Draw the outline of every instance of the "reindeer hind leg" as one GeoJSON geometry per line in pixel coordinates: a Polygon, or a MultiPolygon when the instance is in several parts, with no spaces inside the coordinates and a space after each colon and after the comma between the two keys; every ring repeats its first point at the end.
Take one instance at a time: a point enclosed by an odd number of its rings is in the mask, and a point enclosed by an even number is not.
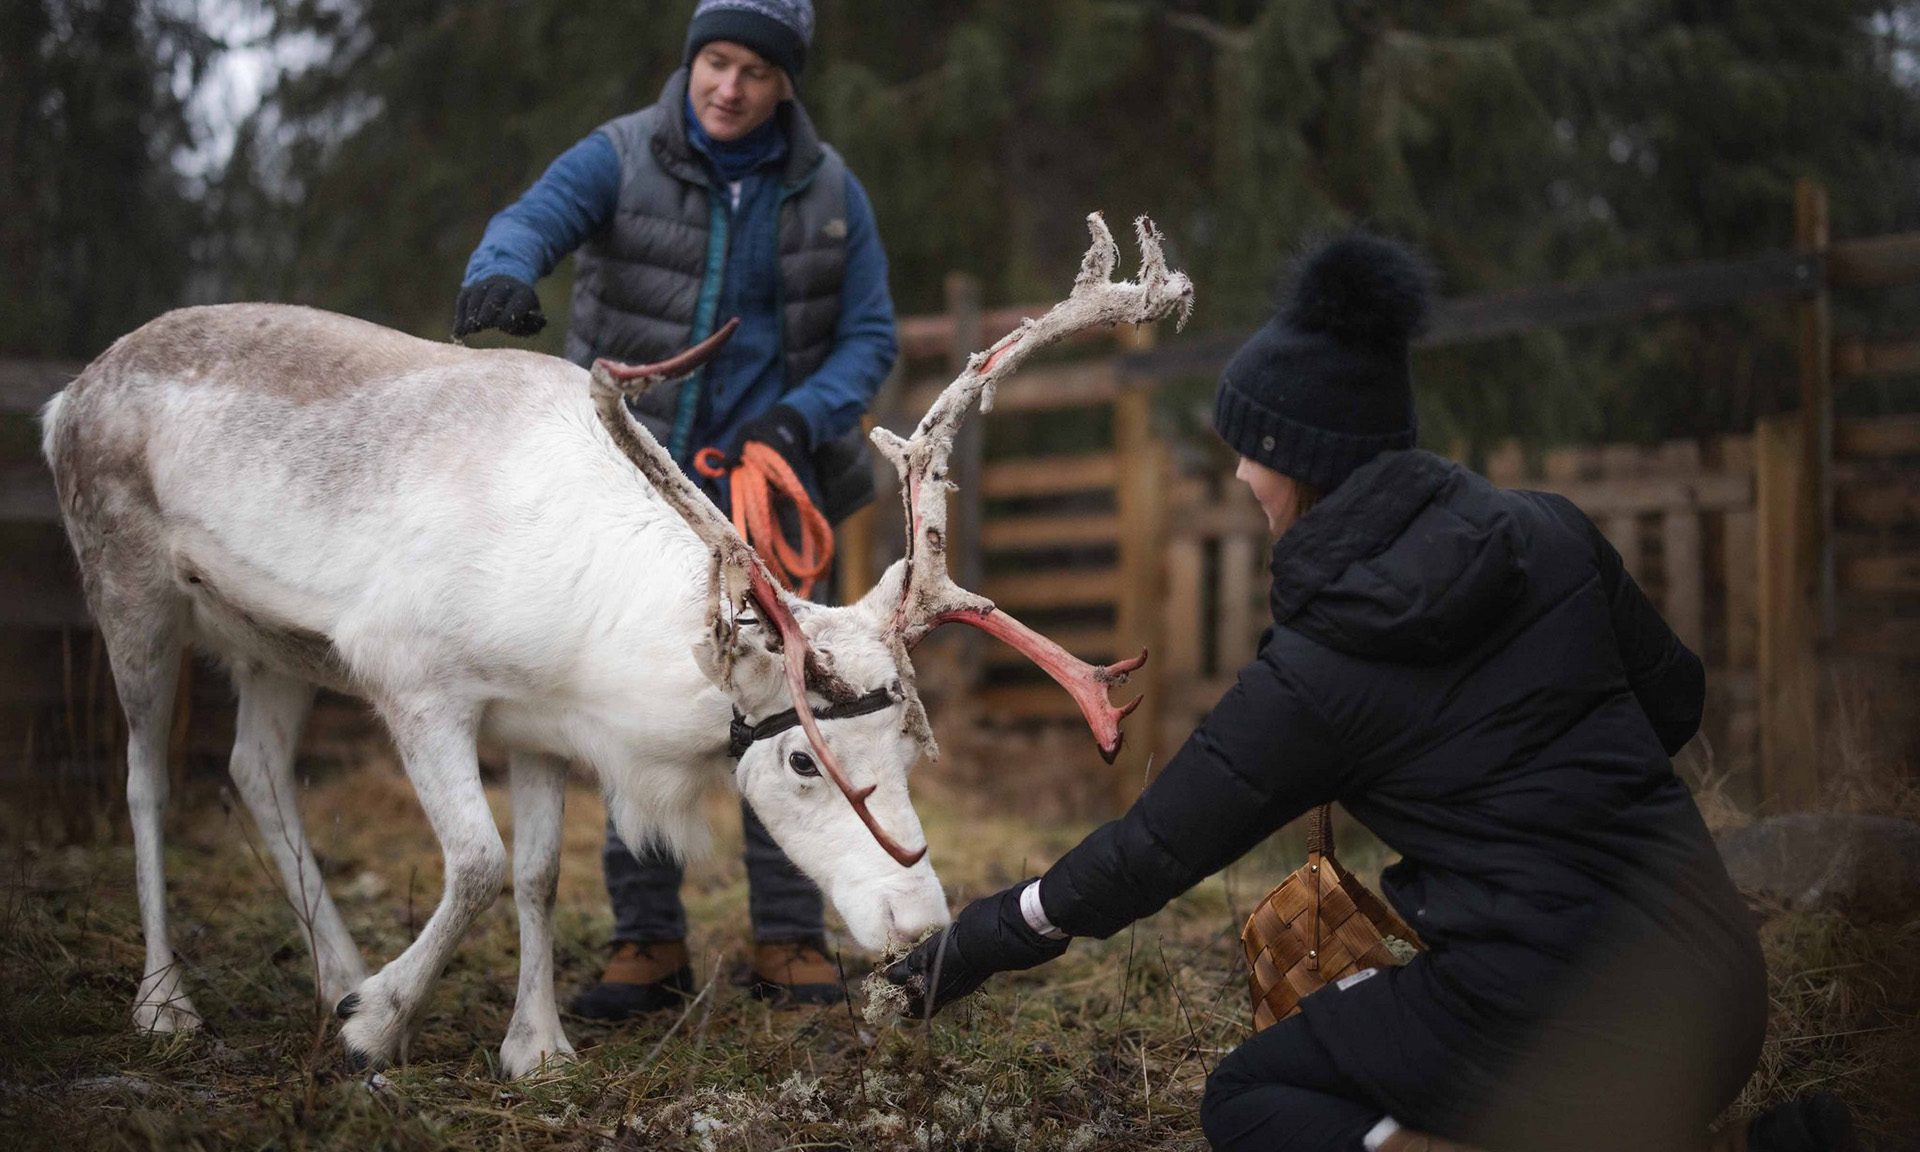
{"type": "Polygon", "coordinates": [[[167,755],[186,628],[184,602],[162,572],[141,572],[136,564],[131,571],[88,572],[91,598],[128,726],[127,799],[134,840],[138,897],[145,944],[145,966],[135,999],[133,1020],[140,1031],[162,1034],[199,1028],[201,1017],[182,989],[181,970],[171,944],[167,917],[164,866],[164,818],[170,784],[167,755]]]}

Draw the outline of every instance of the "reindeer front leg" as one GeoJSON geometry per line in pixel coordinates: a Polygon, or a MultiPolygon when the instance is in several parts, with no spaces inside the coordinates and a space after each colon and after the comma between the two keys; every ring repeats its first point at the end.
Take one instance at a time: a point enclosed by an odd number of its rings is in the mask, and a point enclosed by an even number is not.
{"type": "Polygon", "coordinates": [[[513,826],[514,895],[520,930],[519,982],[514,1013],[500,1053],[502,1072],[511,1079],[537,1072],[546,1061],[568,1061],[575,1055],[561,1024],[554,993],[552,915],[561,860],[562,819],[565,799],[566,762],[555,757],[515,752],[509,762],[513,826]]]}
{"type": "Polygon", "coordinates": [[[482,911],[499,895],[507,872],[506,852],[481,785],[475,745],[476,708],[470,704],[430,701],[382,702],[380,707],[444,857],[445,877],[441,900],[415,942],[338,1004],[337,1012],[345,1021],[341,1034],[351,1068],[380,1067],[402,1059],[419,1013],[455,948],[482,911]]]}

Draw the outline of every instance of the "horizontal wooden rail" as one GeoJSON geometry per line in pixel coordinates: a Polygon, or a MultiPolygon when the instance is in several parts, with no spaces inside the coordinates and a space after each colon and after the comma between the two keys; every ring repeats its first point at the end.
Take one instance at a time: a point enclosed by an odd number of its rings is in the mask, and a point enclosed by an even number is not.
{"type": "Polygon", "coordinates": [[[1112,514],[1091,514],[1087,515],[1057,515],[990,518],[981,528],[982,547],[990,551],[1014,551],[1117,544],[1120,536],[1119,516],[1112,514]]]}
{"type": "Polygon", "coordinates": [[[84,364],[70,361],[27,359],[0,359],[0,415],[34,414],[53,396],[84,369],[84,364]]]}
{"type": "Polygon", "coordinates": [[[1836,635],[1833,646],[1846,655],[1890,657],[1912,659],[1920,652],[1920,619],[1882,617],[1843,622],[1836,635]]]}
{"type": "Polygon", "coordinates": [[[1470,342],[1546,327],[1570,327],[1625,320],[1813,291],[1819,285],[1821,268],[1816,257],[1790,252],[1778,252],[1742,259],[1693,263],[1584,283],[1546,285],[1507,292],[1484,293],[1441,302],[1423,344],[1433,347],[1470,342]]]}
{"type": "Polygon", "coordinates": [[[0,522],[57,523],[61,518],[53,480],[46,465],[39,461],[0,462],[0,522]]]}
{"type": "MultiPolygon", "coordinates": [[[[1023,369],[995,386],[994,412],[1048,411],[1066,408],[1095,406],[1111,403],[1122,389],[1122,383],[1112,358],[1044,365],[1023,369]]],[[[924,413],[951,380],[936,377],[924,379],[910,384],[901,403],[902,410],[911,414],[924,413]]]]}
{"type": "MultiPolygon", "coordinates": [[[[1583,326],[1655,316],[1752,300],[1791,296],[1814,291],[1823,279],[1823,267],[1818,256],[1791,252],[1775,252],[1744,259],[1695,263],[1583,283],[1546,285],[1453,298],[1439,302],[1420,347],[1444,347],[1522,333],[1533,329],[1583,326]]],[[[1244,339],[1244,334],[1176,342],[1121,357],[1124,375],[1156,378],[1216,374],[1244,339]]]]}
{"type": "Polygon", "coordinates": [[[1837,460],[1920,456],[1920,416],[1895,416],[1861,419],[1842,419],[1835,421],[1834,453],[1837,460]]]}
{"type": "MultiPolygon", "coordinates": [[[[896,329],[901,355],[907,358],[942,358],[950,355],[955,339],[955,324],[951,312],[900,316],[896,329]]],[[[980,313],[981,348],[972,351],[983,350],[1020,325],[1025,318],[1039,318],[1053,307],[1053,302],[987,308],[980,313]]],[[[1113,338],[1113,331],[1102,328],[1078,330],[1064,338],[1066,344],[1082,343],[1113,338]]]]}
{"type": "Polygon", "coordinates": [[[1109,452],[1047,457],[1032,457],[988,464],[983,467],[980,491],[983,498],[1001,499],[1056,495],[1067,492],[1090,491],[1113,487],[1121,472],[1117,455],[1109,452]]]}
{"type": "Polygon", "coordinates": [[[1836,242],[1829,247],[1828,268],[1831,283],[1837,288],[1874,288],[1895,286],[1920,280],[1920,232],[1908,232],[1836,242]]]}
{"type": "Polygon", "coordinates": [[[1054,609],[1095,607],[1113,604],[1121,594],[1121,582],[1118,572],[1110,569],[1088,569],[1084,570],[1057,570],[1041,573],[987,578],[981,591],[998,606],[1015,614],[1054,609]]]}
{"type": "Polygon", "coordinates": [[[1209,499],[1202,503],[1180,506],[1170,510],[1167,527],[1170,538],[1185,540],[1199,539],[1203,540],[1258,535],[1267,532],[1267,522],[1257,506],[1239,501],[1226,502],[1209,499]]]}
{"type": "Polygon", "coordinates": [[[1749,476],[1733,474],[1705,474],[1686,477],[1627,477],[1585,481],[1525,480],[1515,487],[1555,493],[1568,499],[1591,517],[1695,511],[1725,511],[1752,507],[1753,483],[1749,476]]]}
{"type": "Polygon", "coordinates": [[[1839,586],[1841,591],[1874,595],[1913,596],[1920,595],[1920,555],[1882,556],[1842,557],[1839,562],[1839,586]]]}
{"type": "Polygon", "coordinates": [[[1082,715],[1072,697],[1054,683],[991,685],[979,690],[976,695],[983,714],[990,719],[1041,720],[1069,721],[1082,715]]]}
{"type": "Polygon", "coordinates": [[[0,627],[27,628],[91,627],[91,620],[81,594],[75,586],[53,579],[51,573],[30,573],[0,570],[0,627]]]}
{"type": "Polygon", "coordinates": [[[1840,380],[1878,379],[1920,373],[1920,341],[1870,342],[1858,338],[1838,343],[1834,351],[1834,376],[1840,380]]]}
{"type": "Polygon", "coordinates": [[[1920,474],[1911,471],[1855,479],[1840,477],[1835,490],[1835,521],[1839,527],[1884,530],[1920,527],[1920,474]]]}

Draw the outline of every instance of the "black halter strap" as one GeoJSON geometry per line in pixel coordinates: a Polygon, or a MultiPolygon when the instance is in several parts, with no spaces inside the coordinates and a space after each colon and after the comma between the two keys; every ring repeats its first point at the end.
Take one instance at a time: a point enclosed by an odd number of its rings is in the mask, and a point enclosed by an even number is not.
{"type": "MultiPolygon", "coordinates": [[[[729,730],[729,756],[739,759],[754,742],[771,737],[799,725],[800,721],[797,710],[791,708],[767,717],[757,724],[749,724],[743,714],[735,708],[729,730]]],[[[880,711],[890,706],[898,698],[891,688],[879,688],[851,701],[826,707],[813,712],[815,719],[824,720],[856,717],[880,711]]]]}

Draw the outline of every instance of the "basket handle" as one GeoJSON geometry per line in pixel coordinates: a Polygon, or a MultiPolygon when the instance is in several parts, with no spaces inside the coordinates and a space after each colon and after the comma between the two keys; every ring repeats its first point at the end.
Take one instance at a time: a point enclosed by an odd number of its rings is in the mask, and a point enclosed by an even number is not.
{"type": "Polygon", "coordinates": [[[1309,873],[1312,879],[1311,901],[1307,910],[1310,946],[1307,961],[1309,971],[1318,972],[1320,968],[1320,929],[1322,896],[1326,879],[1327,863],[1331,861],[1333,850],[1333,837],[1331,804],[1314,807],[1310,817],[1308,833],[1309,873]]]}
{"type": "Polygon", "coordinates": [[[1310,855],[1319,855],[1330,856],[1334,855],[1334,836],[1331,804],[1317,806],[1311,811],[1308,829],[1307,850],[1310,855]]]}

